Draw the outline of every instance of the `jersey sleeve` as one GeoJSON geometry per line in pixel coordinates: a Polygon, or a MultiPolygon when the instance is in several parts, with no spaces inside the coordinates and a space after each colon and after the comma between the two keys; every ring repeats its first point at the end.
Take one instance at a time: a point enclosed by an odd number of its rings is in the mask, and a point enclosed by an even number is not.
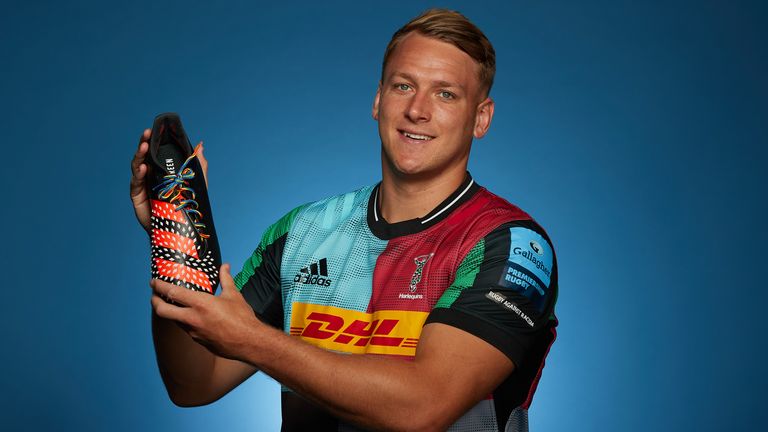
{"type": "Polygon", "coordinates": [[[439,300],[427,319],[426,323],[437,322],[457,327],[486,341],[507,355],[519,368],[528,356],[529,350],[538,344],[537,339],[547,336],[547,331],[555,326],[554,307],[557,295],[557,272],[555,255],[550,241],[545,232],[533,221],[518,221],[502,225],[480,240],[463,259],[458,268],[453,282],[439,300]]]}
{"type": "Polygon", "coordinates": [[[258,317],[263,321],[277,328],[283,329],[283,311],[281,287],[281,264],[283,252],[293,222],[304,206],[293,209],[264,231],[259,244],[253,253],[245,262],[241,270],[234,278],[235,284],[258,317]]]}

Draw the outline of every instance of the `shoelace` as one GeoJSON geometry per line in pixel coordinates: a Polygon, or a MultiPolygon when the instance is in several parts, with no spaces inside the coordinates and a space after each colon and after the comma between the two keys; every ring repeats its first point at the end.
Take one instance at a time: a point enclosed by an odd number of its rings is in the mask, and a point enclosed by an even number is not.
{"type": "Polygon", "coordinates": [[[187,166],[190,161],[197,156],[202,147],[198,144],[192,153],[181,166],[176,174],[171,174],[164,176],[164,180],[153,189],[159,189],[159,197],[173,204],[176,204],[176,211],[184,211],[191,221],[202,238],[206,239],[211,236],[203,232],[206,225],[202,223],[203,215],[198,209],[198,204],[195,198],[195,193],[193,189],[189,187],[188,182],[195,177],[195,172],[187,166]],[[187,193],[185,198],[184,192],[187,193]]]}

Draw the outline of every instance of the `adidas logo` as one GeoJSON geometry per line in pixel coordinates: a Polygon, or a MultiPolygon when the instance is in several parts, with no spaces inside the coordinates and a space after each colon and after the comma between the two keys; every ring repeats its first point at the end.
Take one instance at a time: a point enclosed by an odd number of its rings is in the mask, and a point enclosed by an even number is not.
{"type": "Polygon", "coordinates": [[[328,277],[327,259],[324,258],[319,260],[319,261],[301,269],[299,271],[294,278],[294,282],[313,285],[318,285],[328,287],[330,286],[331,281],[328,277]]]}

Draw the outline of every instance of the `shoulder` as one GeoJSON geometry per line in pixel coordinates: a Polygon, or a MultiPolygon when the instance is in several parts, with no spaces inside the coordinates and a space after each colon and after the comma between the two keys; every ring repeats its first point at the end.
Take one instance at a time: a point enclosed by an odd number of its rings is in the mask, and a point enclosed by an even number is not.
{"type": "Polygon", "coordinates": [[[542,298],[547,293],[557,291],[557,262],[553,243],[546,231],[532,216],[515,205],[483,188],[484,199],[488,201],[485,213],[492,214],[498,212],[504,215],[500,224],[497,219],[493,229],[489,230],[480,241],[486,259],[497,262],[499,267],[503,267],[502,276],[497,283],[503,287],[521,290],[530,297],[535,290],[542,298]]]}
{"type": "Polygon", "coordinates": [[[479,271],[480,265],[488,269],[494,268],[494,272],[501,271],[502,275],[496,282],[507,288],[520,288],[520,284],[529,293],[534,287],[539,295],[544,296],[545,291],[557,292],[557,261],[554,245],[546,230],[527,212],[515,205],[482,187],[474,197],[472,229],[466,237],[469,244],[465,245],[465,251],[461,264],[474,263],[479,266],[471,271],[479,271]],[[522,282],[521,278],[531,283],[522,282]],[[530,282],[532,278],[536,283],[530,282]]]}
{"type": "Polygon", "coordinates": [[[358,206],[362,204],[367,204],[375,185],[369,185],[350,192],[335,195],[312,202],[304,204],[298,207],[301,211],[301,216],[311,216],[324,213],[337,211],[340,213],[346,213],[358,206]]]}
{"type": "Polygon", "coordinates": [[[264,240],[274,239],[291,232],[300,226],[330,228],[337,226],[340,222],[358,214],[365,215],[365,211],[368,201],[375,186],[371,185],[349,192],[335,195],[297,206],[286,213],[265,231],[264,240]]]}
{"type": "Polygon", "coordinates": [[[493,226],[489,233],[493,232],[506,231],[512,227],[516,227],[534,232],[545,239],[547,243],[551,246],[552,242],[543,226],[529,213],[483,187],[478,192],[476,197],[479,202],[480,211],[477,212],[477,218],[481,221],[493,226]]]}
{"type": "Polygon", "coordinates": [[[371,185],[353,191],[332,196],[304,204],[294,209],[286,215],[290,220],[291,228],[300,225],[310,225],[316,228],[320,227],[326,229],[332,228],[336,226],[341,222],[357,215],[361,215],[364,217],[366,208],[372,192],[375,186],[371,185]]]}
{"type": "Polygon", "coordinates": [[[460,256],[464,257],[470,250],[480,246],[482,242],[487,246],[500,240],[508,245],[512,233],[529,231],[543,239],[551,249],[551,242],[545,230],[533,218],[530,214],[515,205],[482,187],[478,187],[472,197],[453,213],[447,225],[447,229],[455,231],[457,236],[461,238],[462,244],[460,256]],[[519,230],[510,231],[512,227],[519,228],[519,230]]]}

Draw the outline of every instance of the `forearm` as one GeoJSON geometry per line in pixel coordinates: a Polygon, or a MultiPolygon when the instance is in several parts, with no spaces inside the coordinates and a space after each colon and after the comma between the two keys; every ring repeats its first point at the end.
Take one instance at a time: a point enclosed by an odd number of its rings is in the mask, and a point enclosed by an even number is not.
{"type": "Polygon", "coordinates": [[[445,391],[438,374],[428,368],[422,367],[419,361],[409,361],[380,357],[338,354],[317,348],[272,328],[259,332],[248,353],[246,360],[291,389],[324,407],[337,417],[361,426],[378,430],[443,430],[470,406],[450,406],[449,398],[436,397],[445,391]]]}
{"type": "MultiPolygon", "coordinates": [[[[324,407],[340,419],[372,429],[393,430],[444,430],[470,408],[492,392],[515,368],[508,357],[494,346],[467,332],[446,324],[434,323],[423,326],[413,362],[384,357],[338,354],[318,348],[269,326],[258,319],[235,285],[225,264],[221,270],[222,292],[216,297],[183,289],[155,279],[151,283],[157,295],[152,298],[157,315],[184,324],[184,330],[216,354],[212,382],[225,392],[237,385],[259,368],[289,388],[324,407]],[[160,298],[173,298],[175,304],[167,303],[160,298]]],[[[168,353],[172,357],[178,353],[168,353]]]]}
{"type": "Polygon", "coordinates": [[[206,393],[206,383],[210,382],[215,363],[215,355],[196,342],[173,321],[158,317],[153,310],[152,315],[152,323],[153,339],[159,371],[171,399],[178,405],[197,405],[207,403],[202,396],[206,393]]]}

